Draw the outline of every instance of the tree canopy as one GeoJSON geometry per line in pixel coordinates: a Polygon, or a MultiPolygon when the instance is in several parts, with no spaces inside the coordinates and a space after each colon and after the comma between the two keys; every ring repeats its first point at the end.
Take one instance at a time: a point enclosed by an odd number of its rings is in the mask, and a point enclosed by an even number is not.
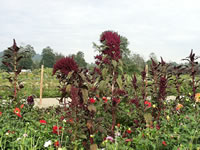
{"type": "Polygon", "coordinates": [[[53,51],[53,49],[48,46],[42,50],[42,58],[40,62],[40,65],[42,65],[43,63],[44,67],[50,68],[53,68],[53,66],[55,62],[55,55],[53,51]]]}

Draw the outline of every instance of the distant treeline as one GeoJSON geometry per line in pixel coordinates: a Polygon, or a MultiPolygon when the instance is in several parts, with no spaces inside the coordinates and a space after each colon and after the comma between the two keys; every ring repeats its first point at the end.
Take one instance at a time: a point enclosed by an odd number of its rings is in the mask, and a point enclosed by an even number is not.
{"type": "MultiPolygon", "coordinates": [[[[62,53],[58,53],[56,52],[49,46],[43,49],[41,55],[36,53],[33,46],[29,45],[25,45],[27,46],[20,46],[19,52],[20,51],[24,58],[19,61],[19,66],[23,69],[31,69],[31,70],[40,68],[42,64],[47,68],[52,68],[56,61],[63,57],[66,57],[62,53]]],[[[140,54],[132,53],[128,47],[129,43],[126,37],[121,36],[121,42],[120,46],[122,53],[122,62],[124,63],[124,67],[123,69],[127,74],[139,73],[143,70],[146,64],[150,66],[151,62],[153,62],[151,60],[152,58],[155,62],[159,62],[161,60],[158,60],[157,56],[153,52],[149,54],[149,58],[146,62],[144,59],[140,54]]],[[[84,52],[80,51],[79,51],[75,54],[71,54],[67,56],[72,56],[79,66],[80,67],[90,69],[94,68],[96,64],[94,63],[87,63],[85,60],[84,56],[84,52]]],[[[5,55],[8,53],[8,49],[5,50],[1,52],[0,53],[0,69],[2,70],[9,71],[9,68],[2,63],[2,61],[6,62],[7,61],[12,61],[8,58],[4,59],[3,55],[5,55]]],[[[181,65],[185,65],[183,64],[179,64],[175,62],[170,62],[171,66],[171,67],[181,65]]],[[[94,48],[97,46],[94,42],[94,48]]]]}

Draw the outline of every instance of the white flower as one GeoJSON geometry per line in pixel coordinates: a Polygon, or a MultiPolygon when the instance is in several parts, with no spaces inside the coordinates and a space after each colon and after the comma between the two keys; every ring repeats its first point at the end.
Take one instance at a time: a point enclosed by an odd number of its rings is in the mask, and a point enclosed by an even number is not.
{"type": "Polygon", "coordinates": [[[66,119],[63,119],[63,122],[67,122],[66,119]]]}
{"type": "Polygon", "coordinates": [[[121,136],[120,132],[115,132],[115,135],[116,137],[121,136]]]}
{"type": "Polygon", "coordinates": [[[45,142],[44,147],[47,147],[51,145],[52,143],[50,139],[49,141],[45,142]]]}
{"type": "Polygon", "coordinates": [[[29,136],[25,133],[24,135],[23,133],[23,137],[26,137],[29,136]]]}
{"type": "Polygon", "coordinates": [[[21,140],[21,138],[17,138],[17,141],[21,140]]]}
{"type": "Polygon", "coordinates": [[[7,135],[9,135],[8,131],[5,135],[9,136],[7,135]]]}

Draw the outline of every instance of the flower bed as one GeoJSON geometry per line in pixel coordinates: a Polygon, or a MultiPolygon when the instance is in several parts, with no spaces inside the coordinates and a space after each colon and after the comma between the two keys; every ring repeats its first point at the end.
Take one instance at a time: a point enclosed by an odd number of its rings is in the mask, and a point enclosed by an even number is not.
{"type": "MultiPolygon", "coordinates": [[[[58,90],[60,94],[59,101],[63,107],[50,107],[46,109],[42,108],[34,107],[34,96],[29,96],[24,100],[18,95],[22,87],[18,81],[20,73],[20,69],[14,71],[14,74],[9,76],[9,79],[13,95],[10,95],[8,103],[0,106],[0,125],[1,129],[0,134],[0,147],[3,149],[72,149],[76,150],[83,149],[88,149],[92,150],[103,149],[110,150],[117,149],[121,150],[130,149],[177,149],[200,149],[200,124],[199,105],[200,99],[199,88],[198,59],[192,51],[186,59],[189,63],[185,66],[171,66],[165,62],[161,57],[161,62],[155,62],[152,58],[150,66],[146,66],[139,76],[135,74],[131,76],[123,72],[123,63],[121,59],[123,52],[120,47],[121,42],[119,33],[108,31],[102,33],[100,38],[101,46],[96,46],[99,53],[96,57],[96,67],[92,70],[80,69],[72,57],[63,58],[57,61],[53,69],[53,75],[55,75],[59,83],[58,90]],[[173,100],[167,100],[167,97],[172,94],[176,96],[173,100]],[[69,96],[71,101],[66,100],[69,96]]],[[[15,56],[17,56],[18,49],[15,42],[11,50],[15,52],[15,56]]],[[[13,59],[16,61],[11,65],[16,65],[18,59],[13,59]]],[[[5,63],[9,66],[11,64],[5,63]]]]}

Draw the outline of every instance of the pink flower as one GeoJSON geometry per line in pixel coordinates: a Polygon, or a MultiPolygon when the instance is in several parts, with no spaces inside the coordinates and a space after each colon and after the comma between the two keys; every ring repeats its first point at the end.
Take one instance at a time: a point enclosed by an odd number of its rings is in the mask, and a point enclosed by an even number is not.
{"type": "Polygon", "coordinates": [[[105,140],[108,140],[112,142],[113,142],[113,137],[109,136],[105,138],[107,139],[105,140]]]}
{"type": "Polygon", "coordinates": [[[131,142],[133,140],[131,139],[125,139],[125,142],[131,142]]]}

